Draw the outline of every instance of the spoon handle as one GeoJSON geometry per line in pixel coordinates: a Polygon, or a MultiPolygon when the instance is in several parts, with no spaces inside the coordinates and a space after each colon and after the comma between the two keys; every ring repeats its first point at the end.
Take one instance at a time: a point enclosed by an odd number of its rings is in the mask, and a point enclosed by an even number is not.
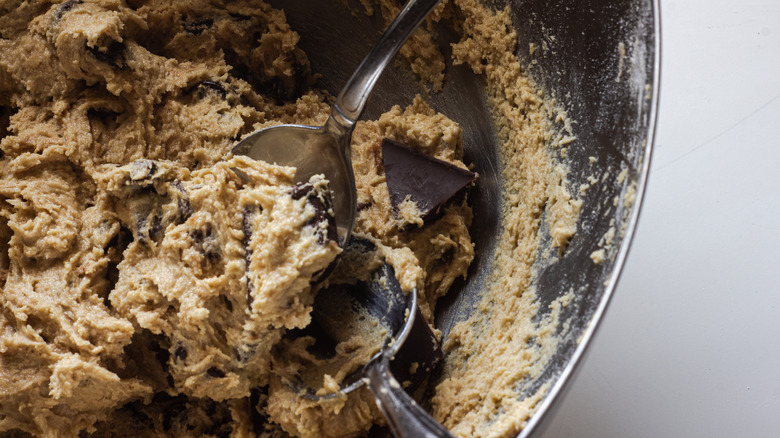
{"type": "Polygon", "coordinates": [[[435,420],[414,401],[404,390],[399,383],[393,376],[389,368],[389,359],[383,355],[366,368],[369,387],[375,398],[378,406],[383,413],[395,438],[410,438],[414,437],[427,438],[455,438],[450,432],[435,420]]]}
{"type": "Polygon", "coordinates": [[[333,109],[334,114],[337,110],[346,120],[339,121],[343,123],[354,124],[360,116],[372,90],[383,70],[415,29],[425,18],[440,0],[409,0],[392,22],[376,44],[353,74],[338,96],[333,109]]]}

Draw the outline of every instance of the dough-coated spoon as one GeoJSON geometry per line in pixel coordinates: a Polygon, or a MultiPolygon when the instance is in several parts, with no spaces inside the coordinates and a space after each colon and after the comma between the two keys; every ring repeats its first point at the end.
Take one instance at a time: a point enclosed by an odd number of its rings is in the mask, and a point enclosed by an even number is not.
{"type": "Polygon", "coordinates": [[[415,29],[437,4],[439,0],[409,0],[357,69],[339,94],[324,125],[319,127],[300,125],[278,125],[256,131],[239,142],[230,152],[235,155],[243,155],[270,163],[297,167],[296,181],[307,181],[312,175],[323,174],[328,181],[333,194],[333,209],[341,247],[345,245],[351,232],[356,212],[356,190],[350,155],[350,142],[353,129],[364,108],[371,91],[386,66],[415,29]]]}

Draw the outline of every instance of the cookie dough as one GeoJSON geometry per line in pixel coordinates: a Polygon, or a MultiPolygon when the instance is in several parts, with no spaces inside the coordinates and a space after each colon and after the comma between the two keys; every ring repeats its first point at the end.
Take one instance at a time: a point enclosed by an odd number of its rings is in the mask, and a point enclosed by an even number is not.
{"type": "MultiPolygon", "coordinates": [[[[359,201],[353,243],[342,249],[337,246],[327,181],[319,177],[295,184],[293,169],[226,155],[234,143],[256,129],[282,123],[321,125],[329,114],[332,96],[316,88],[316,77],[283,13],[258,0],[213,1],[145,0],[12,1],[0,4],[0,434],[27,436],[269,436],[336,437],[363,436],[383,419],[366,387],[347,395],[312,401],[291,384],[319,360],[309,350],[311,338],[294,334],[309,325],[314,297],[326,287],[367,280],[378,266],[389,262],[405,292],[417,287],[422,317],[432,323],[436,303],[458,278],[464,278],[475,254],[469,231],[473,215],[466,194],[423,216],[411,198],[394,207],[383,165],[382,143],[386,138],[465,170],[461,127],[418,97],[407,107],[395,106],[376,119],[356,124],[351,151],[359,201]]],[[[454,0],[439,5],[430,20],[453,20],[463,39],[452,47],[453,59],[487,78],[487,91],[501,141],[504,190],[503,233],[488,288],[472,317],[454,328],[445,344],[448,357],[436,381],[431,382],[433,416],[459,436],[510,436],[521,429],[543,395],[545,386],[528,388],[553,346],[554,318],[532,323],[538,309],[531,286],[543,215],[561,252],[575,230],[579,203],[568,195],[564,169],[556,168],[550,150],[554,109],[525,75],[514,52],[516,41],[508,11],[493,12],[474,0],[454,0]]],[[[399,55],[433,92],[443,87],[445,60],[431,33],[421,28],[399,55]]],[[[321,379],[320,393],[333,392],[343,377],[363,365],[366,339],[352,338],[335,347],[344,359],[321,379]]],[[[381,0],[378,9],[387,21],[398,10],[400,1],[381,0]]],[[[362,1],[367,13],[374,13],[370,2],[362,1]]]]}

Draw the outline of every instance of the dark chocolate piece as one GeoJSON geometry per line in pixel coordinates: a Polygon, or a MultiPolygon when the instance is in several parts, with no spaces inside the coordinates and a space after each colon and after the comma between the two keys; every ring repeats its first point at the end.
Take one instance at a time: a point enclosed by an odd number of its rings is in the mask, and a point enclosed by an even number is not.
{"type": "Polygon", "coordinates": [[[152,219],[151,224],[149,231],[149,235],[150,239],[158,243],[162,240],[163,234],[162,218],[158,215],[154,215],[152,219]]]}
{"type": "Polygon", "coordinates": [[[408,197],[415,203],[423,218],[438,213],[447,202],[476,179],[476,174],[447,162],[427,155],[392,140],[385,138],[382,142],[382,152],[386,178],[392,204],[396,209],[408,197]]]}
{"type": "MultiPolygon", "coordinates": [[[[242,221],[243,241],[242,241],[245,252],[245,270],[248,274],[250,270],[252,251],[249,246],[251,239],[253,230],[252,229],[251,220],[254,213],[257,210],[249,207],[244,207],[242,221]]],[[[247,282],[247,304],[251,311],[253,301],[253,295],[254,289],[251,277],[248,275],[246,276],[247,282]]]]}
{"type": "Polygon", "coordinates": [[[181,194],[181,196],[178,200],[178,210],[179,216],[177,224],[185,223],[192,215],[194,211],[187,195],[187,193],[182,184],[180,180],[174,180],[171,184],[171,186],[178,190],[181,194]]]}
{"type": "Polygon", "coordinates": [[[431,330],[418,307],[413,325],[407,339],[401,346],[390,363],[390,368],[394,376],[399,382],[407,383],[406,390],[410,393],[414,391],[437,366],[443,360],[443,353],[440,344],[431,330]]]}
{"type": "Polygon", "coordinates": [[[323,192],[317,191],[311,183],[307,182],[305,183],[301,182],[296,184],[291,190],[291,197],[296,200],[306,197],[308,202],[315,210],[315,216],[305,225],[317,227],[318,244],[324,245],[329,240],[334,241],[338,241],[338,235],[334,217],[329,213],[331,210],[331,200],[328,192],[323,192]],[[320,225],[322,223],[327,224],[327,228],[323,229],[320,225]]]}
{"type": "Polygon", "coordinates": [[[217,230],[213,227],[211,223],[207,223],[205,229],[193,229],[190,233],[195,248],[205,257],[207,261],[213,264],[219,262],[222,258],[221,247],[217,230]]]}
{"type": "Polygon", "coordinates": [[[130,180],[127,184],[147,186],[153,183],[153,179],[158,169],[156,162],[149,160],[136,160],[130,164],[130,172],[129,174],[130,180]]]}
{"type": "Polygon", "coordinates": [[[205,80],[198,83],[189,90],[197,90],[197,96],[200,100],[205,97],[205,92],[213,92],[217,94],[221,99],[226,100],[227,98],[228,92],[224,85],[221,83],[209,80],[205,80]]]}

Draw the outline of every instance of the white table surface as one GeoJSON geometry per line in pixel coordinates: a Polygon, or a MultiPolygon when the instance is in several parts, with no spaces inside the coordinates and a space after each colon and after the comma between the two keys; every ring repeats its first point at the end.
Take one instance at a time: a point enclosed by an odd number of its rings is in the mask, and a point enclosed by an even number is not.
{"type": "Polygon", "coordinates": [[[608,311],[577,376],[543,437],[780,437],[780,199],[780,0],[661,0],[662,49],[661,90],[656,142],[647,191],[632,248],[608,311]]]}

